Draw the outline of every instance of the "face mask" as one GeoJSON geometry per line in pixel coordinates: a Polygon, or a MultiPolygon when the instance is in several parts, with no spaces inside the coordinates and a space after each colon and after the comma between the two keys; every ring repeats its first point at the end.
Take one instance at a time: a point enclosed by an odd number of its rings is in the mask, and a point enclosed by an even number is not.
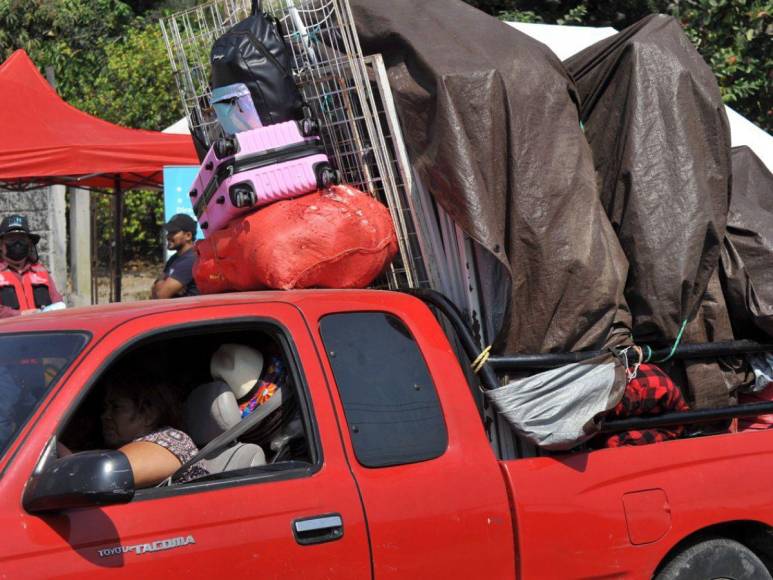
{"type": "Polygon", "coordinates": [[[29,243],[26,241],[18,240],[11,243],[7,243],[5,246],[5,255],[10,259],[14,261],[19,261],[25,259],[29,254],[29,243]]]}

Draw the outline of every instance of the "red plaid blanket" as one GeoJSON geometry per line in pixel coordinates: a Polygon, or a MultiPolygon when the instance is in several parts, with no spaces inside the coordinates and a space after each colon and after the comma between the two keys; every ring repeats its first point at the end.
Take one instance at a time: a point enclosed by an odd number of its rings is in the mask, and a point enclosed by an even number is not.
{"type": "MultiPolygon", "coordinates": [[[[689,409],[680,391],[668,375],[655,365],[644,363],[639,366],[637,376],[628,383],[621,401],[609,413],[605,419],[610,421],[642,416],[654,416],[669,412],[687,411],[689,409]]],[[[640,445],[664,441],[682,436],[684,429],[681,425],[676,427],[626,431],[608,436],[604,445],[608,447],[617,447],[625,445],[640,445]]]]}

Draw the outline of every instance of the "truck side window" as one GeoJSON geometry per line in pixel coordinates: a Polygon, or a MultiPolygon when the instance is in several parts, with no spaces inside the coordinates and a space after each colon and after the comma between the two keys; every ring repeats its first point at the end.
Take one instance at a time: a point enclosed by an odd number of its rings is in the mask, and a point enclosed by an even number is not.
{"type": "Polygon", "coordinates": [[[436,391],[425,362],[416,342],[402,321],[390,314],[378,312],[330,314],[320,321],[320,331],[335,378],[343,405],[355,454],[359,462],[366,467],[384,467],[430,460],[441,456],[447,447],[448,439],[446,427],[436,391]]]}
{"type": "Polygon", "coordinates": [[[51,388],[73,361],[89,340],[87,333],[67,332],[35,332],[22,334],[5,334],[0,337],[0,459],[51,388]]]}
{"type": "MultiPolygon", "coordinates": [[[[192,326],[166,333],[153,334],[120,352],[94,382],[59,434],[59,442],[70,452],[98,449],[115,449],[144,437],[166,448],[169,436],[183,441],[175,454],[181,464],[191,458],[190,446],[200,451],[221,434],[236,427],[249,416],[255,424],[196,465],[201,468],[184,473],[174,484],[184,484],[253,476],[268,477],[269,472],[308,466],[316,462],[316,450],[311,441],[309,410],[302,391],[302,378],[291,343],[282,330],[267,322],[192,326]],[[132,423],[120,434],[115,417],[128,404],[130,409],[151,409],[146,413],[158,421],[145,432],[126,431],[132,423]]],[[[146,494],[159,492],[150,488],[146,494]]]]}

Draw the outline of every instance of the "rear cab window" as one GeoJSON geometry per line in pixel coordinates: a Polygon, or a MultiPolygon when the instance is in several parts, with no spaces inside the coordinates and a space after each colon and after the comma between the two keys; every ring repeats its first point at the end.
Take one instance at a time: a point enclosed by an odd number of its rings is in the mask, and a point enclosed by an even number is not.
{"type": "Polygon", "coordinates": [[[0,459],[4,456],[7,450],[48,393],[82,350],[89,340],[89,334],[81,332],[36,332],[0,335],[0,459]]]}
{"type": "Polygon", "coordinates": [[[363,466],[375,468],[427,461],[442,456],[448,445],[448,434],[438,396],[427,366],[416,341],[405,324],[395,316],[384,312],[355,312],[326,315],[320,322],[320,331],[342,402],[356,458],[363,466]]]}

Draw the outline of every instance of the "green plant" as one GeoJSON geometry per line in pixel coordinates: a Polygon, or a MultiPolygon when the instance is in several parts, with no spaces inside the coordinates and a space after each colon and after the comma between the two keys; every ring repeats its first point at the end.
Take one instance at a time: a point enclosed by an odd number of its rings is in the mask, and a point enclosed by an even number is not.
{"type": "Polygon", "coordinates": [[[511,22],[540,23],[544,22],[540,15],[533,11],[505,10],[497,14],[497,17],[501,20],[511,22]]]}
{"type": "Polygon", "coordinates": [[[773,52],[770,47],[773,34],[773,1],[767,0],[732,1],[728,0],[683,0],[671,2],[668,11],[680,20],[686,33],[709,64],[717,78],[724,101],[768,131],[773,131],[773,96],[770,91],[773,78],[773,52]]]}
{"type": "Polygon", "coordinates": [[[181,106],[162,36],[158,25],[137,19],[124,33],[120,39],[104,46],[104,59],[102,68],[93,83],[93,89],[72,103],[78,108],[112,122],[135,128],[161,130],[173,123],[182,116],[181,106]]]}
{"type": "Polygon", "coordinates": [[[124,231],[125,242],[124,249],[126,259],[160,260],[162,256],[162,247],[160,229],[163,222],[163,195],[156,191],[130,191],[124,197],[125,210],[124,231]]]}
{"type": "Polygon", "coordinates": [[[581,4],[570,9],[563,17],[557,19],[557,24],[562,25],[567,25],[582,24],[588,13],[587,5],[581,4]]]}
{"type": "MultiPolygon", "coordinates": [[[[159,262],[162,258],[163,248],[160,229],[163,222],[163,196],[159,191],[135,190],[123,193],[124,212],[123,227],[123,257],[125,261],[135,260],[159,262]]],[[[96,235],[100,261],[104,262],[107,258],[107,252],[115,240],[114,219],[114,196],[110,194],[102,194],[92,197],[97,225],[96,235]]]]}
{"type": "Polygon", "coordinates": [[[123,31],[132,19],[132,10],[125,4],[117,0],[0,0],[0,56],[6,58],[13,50],[24,48],[40,68],[53,67],[58,90],[64,99],[74,104],[91,91],[91,81],[99,76],[104,62],[104,47],[120,38],[123,31]]]}

